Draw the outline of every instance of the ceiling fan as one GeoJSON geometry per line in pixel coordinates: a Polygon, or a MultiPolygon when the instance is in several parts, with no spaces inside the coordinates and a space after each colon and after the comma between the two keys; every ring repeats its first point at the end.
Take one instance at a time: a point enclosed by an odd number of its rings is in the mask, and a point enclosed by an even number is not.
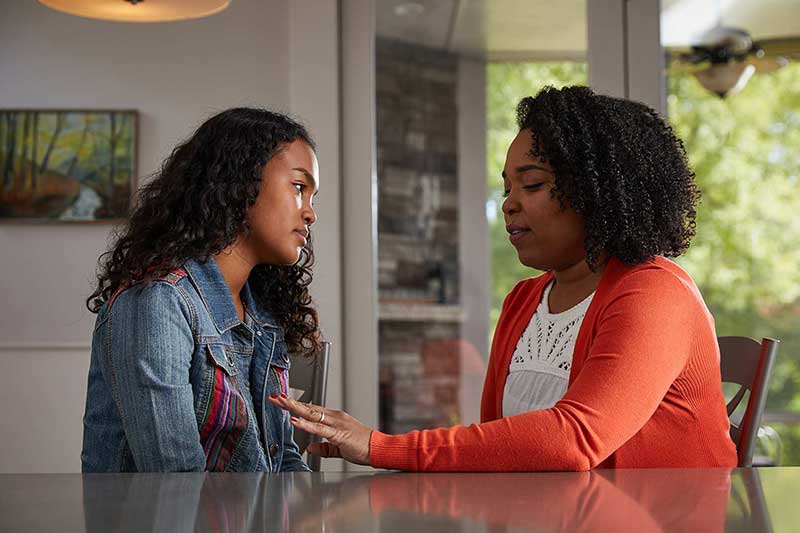
{"type": "Polygon", "coordinates": [[[771,72],[787,65],[790,61],[800,59],[800,38],[782,38],[754,41],[746,30],[733,27],[717,26],[704,34],[697,44],[687,49],[672,49],[670,70],[674,72],[691,72],[705,88],[723,98],[741,90],[753,74],[758,73],[771,72]]]}

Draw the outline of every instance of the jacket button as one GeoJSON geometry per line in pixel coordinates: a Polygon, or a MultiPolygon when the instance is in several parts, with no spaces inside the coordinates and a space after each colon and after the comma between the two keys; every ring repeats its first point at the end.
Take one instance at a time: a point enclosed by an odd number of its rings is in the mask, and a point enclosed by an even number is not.
{"type": "Polygon", "coordinates": [[[270,445],[269,449],[269,453],[271,457],[275,457],[277,453],[278,449],[278,445],[275,443],[274,443],[270,445]]]}

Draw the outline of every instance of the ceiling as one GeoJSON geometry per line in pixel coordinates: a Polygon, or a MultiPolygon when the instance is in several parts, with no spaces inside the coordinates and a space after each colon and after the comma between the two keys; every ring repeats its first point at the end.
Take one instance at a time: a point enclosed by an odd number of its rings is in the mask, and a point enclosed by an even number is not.
{"type": "Polygon", "coordinates": [[[703,34],[719,22],[724,26],[731,26],[744,29],[756,40],[762,40],[800,36],[800,0],[662,0],[662,45],[673,47],[685,47],[698,42],[703,34]]]}
{"type": "MultiPolygon", "coordinates": [[[[377,0],[376,22],[378,35],[440,49],[446,49],[463,56],[484,58],[495,61],[566,59],[581,60],[586,58],[587,36],[586,0],[414,0],[377,0]]],[[[756,40],[800,36],[800,0],[662,0],[662,45],[670,47],[685,47],[697,42],[702,34],[720,22],[724,25],[745,28],[756,40]]]]}

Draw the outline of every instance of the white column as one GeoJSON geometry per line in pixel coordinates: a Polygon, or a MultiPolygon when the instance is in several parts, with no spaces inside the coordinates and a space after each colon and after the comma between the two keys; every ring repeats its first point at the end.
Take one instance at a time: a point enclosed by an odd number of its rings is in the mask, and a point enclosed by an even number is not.
{"type": "Polygon", "coordinates": [[[484,214],[488,194],[486,148],[487,115],[486,104],[486,63],[482,60],[460,59],[458,66],[457,96],[458,120],[459,254],[460,260],[461,306],[467,314],[462,329],[462,337],[474,345],[484,357],[488,359],[488,328],[490,280],[490,255],[487,220],[484,214]]]}
{"type": "MultiPolygon", "coordinates": [[[[339,7],[337,2],[326,0],[295,0],[290,3],[290,42],[287,48],[289,56],[290,108],[292,115],[306,125],[317,145],[317,154],[320,165],[320,191],[314,205],[318,220],[313,228],[315,257],[314,276],[311,292],[319,314],[321,327],[324,338],[333,342],[329,367],[326,405],[340,409],[343,405],[343,393],[344,341],[342,333],[342,282],[341,179],[339,44],[339,7]]],[[[340,471],[344,468],[341,460],[328,459],[322,462],[323,470],[340,471]]]]}
{"type": "MultiPolygon", "coordinates": [[[[460,59],[458,65],[457,94],[458,122],[458,178],[460,291],[461,299],[460,303],[465,315],[461,330],[461,337],[475,347],[484,360],[488,361],[489,337],[490,255],[488,220],[485,215],[486,202],[488,194],[486,148],[487,117],[486,98],[486,63],[482,60],[460,59]]],[[[480,384],[470,388],[467,382],[462,382],[460,402],[462,422],[467,424],[479,421],[480,384]]],[[[462,375],[462,380],[469,379],[462,375]]]]}
{"type": "Polygon", "coordinates": [[[628,99],[642,102],[658,111],[662,116],[666,116],[666,94],[664,66],[664,55],[660,41],[660,0],[627,0],[627,31],[628,99]]]}
{"type": "Polygon", "coordinates": [[[665,99],[664,55],[660,43],[660,0],[590,0],[587,4],[588,34],[588,59],[590,86],[598,93],[640,101],[652,107],[664,116],[666,108],[665,99]]]}
{"type": "Polygon", "coordinates": [[[342,244],[343,322],[345,359],[344,372],[344,407],[349,413],[372,427],[377,427],[378,419],[377,226],[376,136],[375,113],[375,57],[374,2],[370,0],[341,0],[341,30],[342,187],[342,244]]]}
{"type": "Polygon", "coordinates": [[[588,40],[587,44],[588,58],[589,85],[597,93],[618,97],[627,97],[627,84],[626,73],[627,57],[626,36],[627,32],[626,5],[626,0],[588,0],[587,7],[588,40]]]}

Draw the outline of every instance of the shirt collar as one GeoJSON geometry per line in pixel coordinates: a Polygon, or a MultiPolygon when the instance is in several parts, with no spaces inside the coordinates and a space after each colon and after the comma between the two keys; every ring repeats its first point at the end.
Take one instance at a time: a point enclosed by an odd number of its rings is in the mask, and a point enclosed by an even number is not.
{"type": "MultiPolygon", "coordinates": [[[[218,330],[224,332],[241,323],[228,287],[213,257],[204,262],[192,259],[186,261],[185,268],[189,276],[193,280],[203,302],[211,316],[218,330]]],[[[246,283],[241,294],[242,300],[247,310],[262,327],[277,327],[277,323],[272,316],[258,305],[253,296],[248,283],[246,283]]]]}

